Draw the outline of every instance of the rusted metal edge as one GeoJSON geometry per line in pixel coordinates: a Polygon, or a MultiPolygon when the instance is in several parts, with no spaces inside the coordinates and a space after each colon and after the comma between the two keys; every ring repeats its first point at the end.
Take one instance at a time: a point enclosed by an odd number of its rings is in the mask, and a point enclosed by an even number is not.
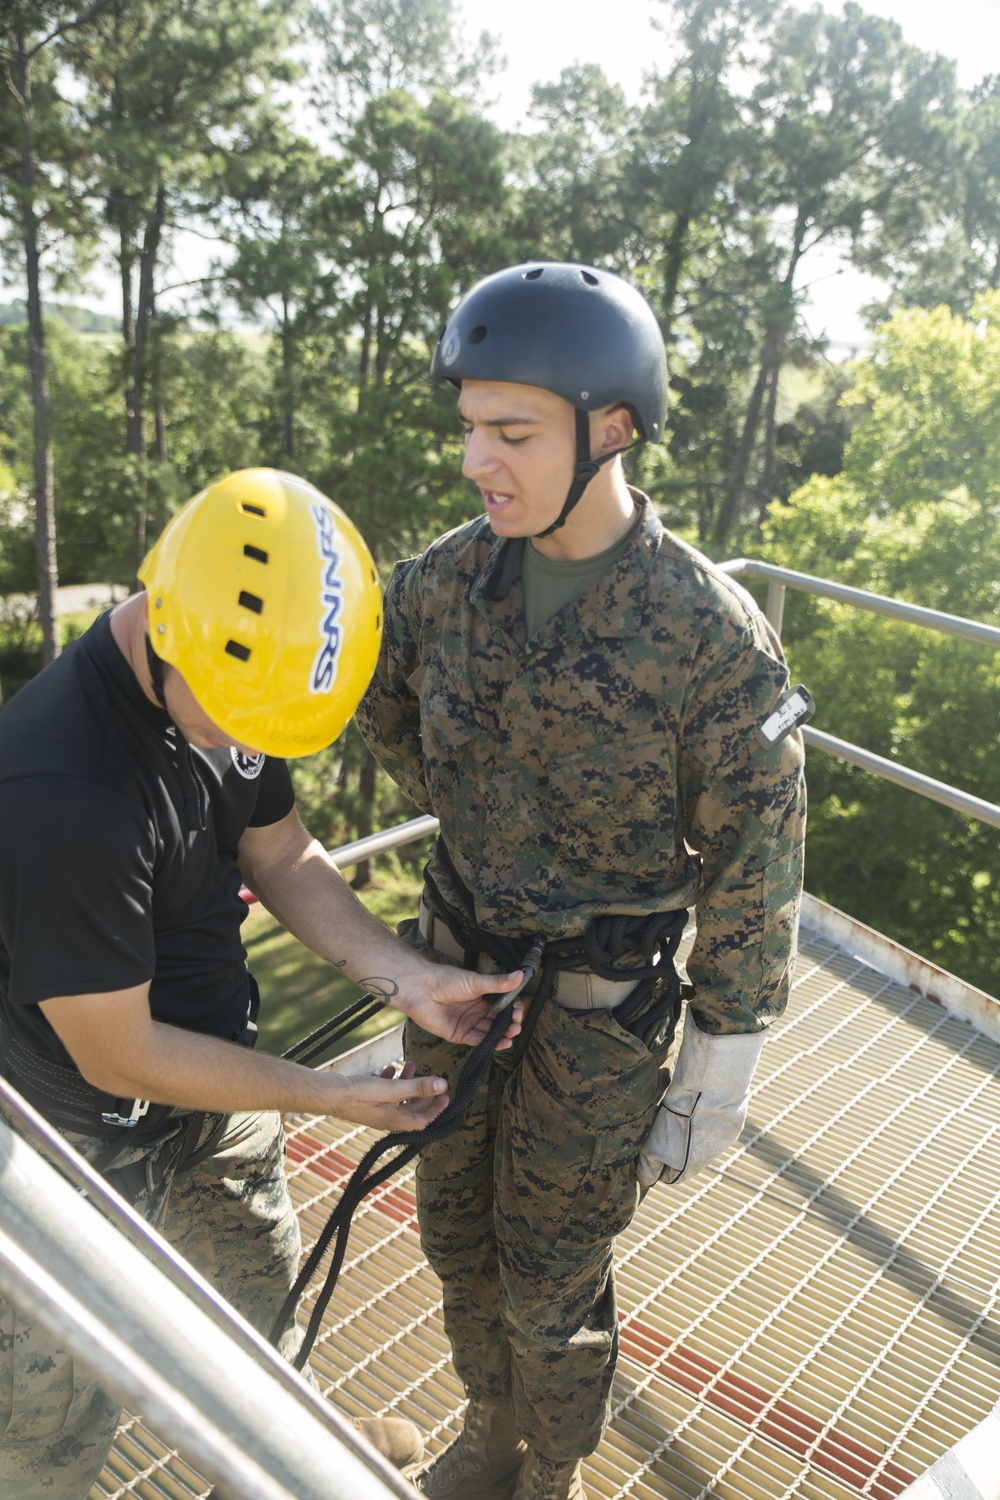
{"type": "Polygon", "coordinates": [[[1000,1001],[829,904],[807,893],[802,898],[801,924],[859,957],[890,978],[924,996],[957,1017],[966,1021],[992,1040],[1000,1042],[1000,1001]]]}

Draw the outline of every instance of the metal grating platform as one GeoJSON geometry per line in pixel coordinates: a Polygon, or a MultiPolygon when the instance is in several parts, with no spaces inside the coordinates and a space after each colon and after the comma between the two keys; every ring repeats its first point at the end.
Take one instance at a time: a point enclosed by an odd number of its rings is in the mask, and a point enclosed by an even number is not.
{"type": "MultiPolygon", "coordinates": [[[[721,1165],[684,1188],[654,1188],[617,1247],[623,1347],[609,1433],[585,1469],[591,1500],[855,1500],[860,1495],[889,1500],[993,1408],[1000,1386],[1000,1215],[1000,1137],[994,1088],[1000,1064],[1000,1045],[824,938],[803,929],[790,1012],[765,1049],[746,1132],[721,1165]]],[[[441,1328],[438,1284],[421,1257],[409,1174],[394,1180],[365,1204],[355,1223],[348,1261],[312,1363],[320,1383],[349,1415],[403,1413],[421,1425],[433,1453],[456,1431],[462,1397],[441,1328]]],[[[289,1167],[305,1240],[311,1243],[370,1134],[324,1120],[289,1121],[289,1167]]],[[[92,1496],[186,1499],[209,1488],[132,1421],[92,1496]]]]}

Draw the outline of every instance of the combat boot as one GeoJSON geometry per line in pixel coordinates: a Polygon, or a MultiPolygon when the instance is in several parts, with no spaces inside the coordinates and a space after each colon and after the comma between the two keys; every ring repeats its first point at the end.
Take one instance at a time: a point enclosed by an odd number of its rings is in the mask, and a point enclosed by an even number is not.
{"type": "Polygon", "coordinates": [[[555,1463],[529,1447],[511,1500],[586,1500],[582,1482],[580,1461],[555,1463]]]}
{"type": "Polygon", "coordinates": [[[361,1418],[354,1420],[353,1425],[388,1462],[398,1469],[403,1469],[419,1462],[423,1456],[424,1442],[419,1429],[411,1422],[403,1418],[361,1418]]]}
{"type": "Polygon", "coordinates": [[[454,1441],[426,1468],[412,1479],[417,1489],[432,1500],[510,1500],[526,1450],[516,1432],[512,1405],[509,1400],[471,1398],[466,1411],[463,1429],[454,1441]]]}

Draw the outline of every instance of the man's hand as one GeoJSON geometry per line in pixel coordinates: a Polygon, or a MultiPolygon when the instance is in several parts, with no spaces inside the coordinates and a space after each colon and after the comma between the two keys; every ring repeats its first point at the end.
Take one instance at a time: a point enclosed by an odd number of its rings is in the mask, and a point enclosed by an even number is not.
{"type": "MultiPolygon", "coordinates": [[[[319,843],[310,837],[293,810],[276,824],[247,828],[239,844],[240,869],[244,880],[266,907],[294,936],[370,993],[399,1008],[424,1029],[450,1042],[472,1046],[486,1036],[492,1021],[485,996],[516,989],[522,973],[482,976],[448,965],[431,964],[393,934],[363,907],[319,843]]],[[[509,1048],[520,1027],[522,1006],[513,1002],[508,1029],[497,1048],[509,1048]]]]}
{"type": "MultiPolygon", "coordinates": [[[[489,997],[516,989],[523,977],[521,970],[503,975],[481,975],[447,964],[431,963],[414,954],[414,961],[399,978],[397,991],[390,1001],[424,1030],[455,1044],[474,1046],[486,1036],[494,1019],[489,1012],[489,997]]],[[[508,1049],[521,1029],[523,1005],[516,999],[510,1008],[510,1023],[496,1050],[508,1049]]],[[[362,985],[378,993],[376,982],[361,980],[362,985]]]]}
{"type": "Polygon", "coordinates": [[[341,1088],[330,1106],[330,1112],[341,1119],[368,1126],[388,1133],[423,1129],[442,1113],[449,1101],[446,1081],[438,1077],[415,1077],[415,1064],[407,1061],[398,1074],[393,1066],[383,1069],[378,1077],[334,1074],[341,1088]]]}
{"type": "Polygon", "coordinates": [[[285,1112],[331,1115],[386,1131],[422,1129],[440,1114],[448,1102],[447,1081],[440,1077],[413,1077],[413,1065],[407,1065],[398,1079],[391,1068],[378,1077],[343,1075],[331,1070],[316,1070],[224,1041],[151,1020],[147,984],[126,991],[43,1000],[40,1007],[88,1082],[112,1095],[223,1113],[269,1109],[285,1112]]]}

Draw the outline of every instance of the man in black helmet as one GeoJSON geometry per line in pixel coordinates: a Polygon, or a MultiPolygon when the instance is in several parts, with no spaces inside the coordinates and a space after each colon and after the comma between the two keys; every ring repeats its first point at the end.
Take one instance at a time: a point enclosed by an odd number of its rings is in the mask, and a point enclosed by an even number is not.
{"type": "MultiPolygon", "coordinates": [[[[645,1187],[694,1175],[738,1137],[765,1028],[785,1005],[800,895],[804,805],[799,714],[776,638],[746,592],[663,528],[645,497],[627,486],[620,459],[635,438],[661,441],[665,401],[663,340],[648,304],[619,278],[589,267],[540,264],[512,268],[485,279],[460,302],[439,339],[432,371],[459,386],[466,474],[480,489],[485,514],[396,568],[387,591],[382,654],[359,718],[372,751],[417,805],[442,820],[412,940],[484,971],[516,967],[537,939],[545,944],[520,1046],[497,1060],[460,1133],[423,1151],[416,1184],[423,1244],[444,1285],[445,1325],[469,1400],[463,1432],[416,1481],[435,1500],[582,1500],[581,1461],[601,1440],[618,1344],[611,1250],[645,1187]],[[663,1067],[683,1003],[672,959],[690,906],[699,930],[688,963],[687,1019],[671,1080],[663,1067]]],[[[461,1053],[408,1024],[406,1057],[451,1077],[461,1053]]]]}

